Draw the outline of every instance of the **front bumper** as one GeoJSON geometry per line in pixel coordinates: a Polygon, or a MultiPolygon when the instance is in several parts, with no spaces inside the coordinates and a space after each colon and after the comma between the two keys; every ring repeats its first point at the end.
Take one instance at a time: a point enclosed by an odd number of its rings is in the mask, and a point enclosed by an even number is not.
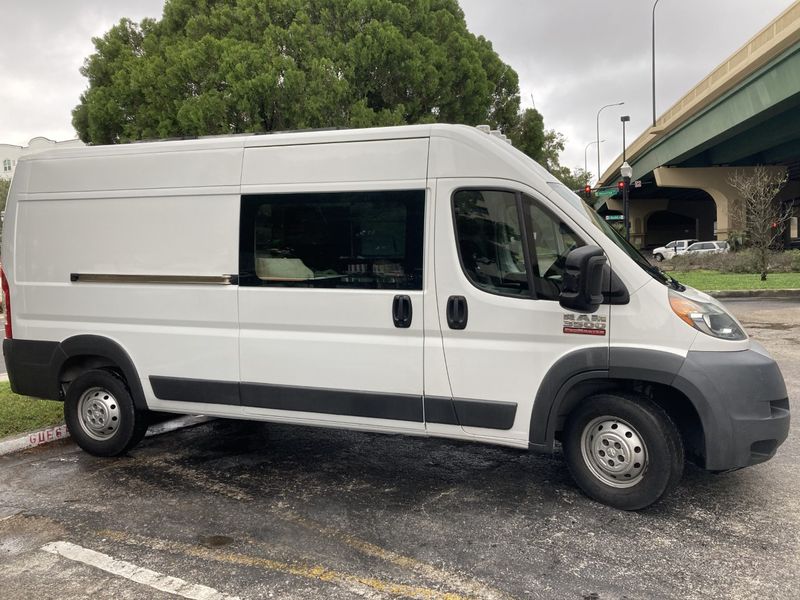
{"type": "Polygon", "coordinates": [[[788,436],[790,424],[790,413],[788,395],[782,375],[776,363],[760,345],[753,341],[751,350],[732,352],[689,352],[675,379],[674,386],[684,393],[693,401],[703,424],[705,443],[705,468],[714,471],[737,469],[769,460],[788,436]]]}

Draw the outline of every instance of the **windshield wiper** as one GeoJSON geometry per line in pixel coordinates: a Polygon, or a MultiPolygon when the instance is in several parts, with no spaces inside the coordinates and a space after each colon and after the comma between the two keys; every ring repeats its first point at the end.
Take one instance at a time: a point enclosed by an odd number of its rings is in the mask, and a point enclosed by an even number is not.
{"type": "Polygon", "coordinates": [[[686,287],[673,277],[665,273],[664,273],[671,283],[672,287],[677,291],[682,292],[686,290],[686,287]]]}

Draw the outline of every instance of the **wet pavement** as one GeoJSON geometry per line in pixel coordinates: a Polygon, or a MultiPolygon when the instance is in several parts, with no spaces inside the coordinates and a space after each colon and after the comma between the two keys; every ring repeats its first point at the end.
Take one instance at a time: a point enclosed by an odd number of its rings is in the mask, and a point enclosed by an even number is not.
{"type": "MultiPolygon", "coordinates": [[[[127,456],[116,459],[92,458],[67,441],[0,458],[0,597],[5,598],[411,598],[430,599],[493,598],[602,599],[679,598],[795,599],[800,596],[800,450],[796,419],[789,439],[771,462],[733,473],[713,476],[689,465],[679,489],[662,504],[641,513],[623,513],[588,500],[572,483],[560,455],[545,456],[469,443],[220,420],[145,441],[127,456]]],[[[726,301],[751,334],[771,351],[783,369],[793,406],[800,395],[800,310],[798,301],[726,301]]]]}

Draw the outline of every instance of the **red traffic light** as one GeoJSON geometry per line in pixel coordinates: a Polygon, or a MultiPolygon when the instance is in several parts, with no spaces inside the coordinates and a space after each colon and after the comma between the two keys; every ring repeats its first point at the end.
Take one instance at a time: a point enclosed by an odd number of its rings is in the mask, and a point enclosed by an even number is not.
{"type": "Polygon", "coordinates": [[[619,191],[623,191],[625,186],[624,182],[623,181],[619,181],[617,185],[619,191]]]}
{"type": "Polygon", "coordinates": [[[591,195],[591,192],[592,190],[590,185],[586,185],[584,189],[584,191],[587,196],[591,195]]]}

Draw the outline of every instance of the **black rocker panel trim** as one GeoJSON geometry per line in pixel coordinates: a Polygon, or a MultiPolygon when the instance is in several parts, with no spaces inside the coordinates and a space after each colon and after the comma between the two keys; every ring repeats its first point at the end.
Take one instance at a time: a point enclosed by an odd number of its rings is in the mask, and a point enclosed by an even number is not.
{"type": "Polygon", "coordinates": [[[491,402],[461,399],[454,399],[453,403],[459,423],[464,427],[472,427],[502,430],[508,430],[513,427],[517,409],[517,404],[508,402],[491,402]]]}
{"type": "Polygon", "coordinates": [[[240,383],[241,404],[245,406],[270,409],[361,417],[416,422],[423,423],[423,405],[421,396],[312,388],[249,383],[240,383]]]}
{"type": "Polygon", "coordinates": [[[460,425],[455,409],[452,398],[448,397],[424,396],[424,410],[425,422],[430,423],[452,425],[456,426],[460,425]]]}
{"type": "Polygon", "coordinates": [[[161,400],[204,403],[209,404],[240,405],[240,397],[239,384],[235,382],[216,381],[156,376],[150,376],[149,378],[154,395],[161,400]]]}
{"type": "Polygon", "coordinates": [[[393,394],[249,383],[228,382],[157,376],[149,377],[155,396],[162,400],[205,403],[323,414],[341,415],[421,423],[425,422],[507,430],[513,426],[517,408],[515,403],[491,402],[398,394],[393,394]]]}

